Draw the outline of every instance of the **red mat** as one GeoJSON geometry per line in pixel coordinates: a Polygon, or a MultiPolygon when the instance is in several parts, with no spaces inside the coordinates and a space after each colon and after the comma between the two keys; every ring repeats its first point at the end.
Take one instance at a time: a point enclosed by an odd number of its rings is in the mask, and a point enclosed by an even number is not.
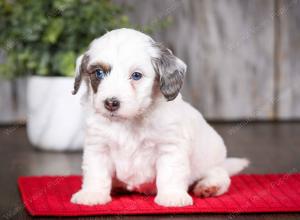
{"type": "Polygon", "coordinates": [[[78,205],[70,203],[71,195],[80,189],[81,181],[81,177],[77,176],[50,176],[36,177],[20,177],[18,181],[19,187],[24,204],[29,213],[34,216],[80,216],[103,215],[143,214],[192,213],[230,213],[233,215],[240,213],[267,212],[293,212],[300,211],[300,173],[295,174],[255,175],[241,175],[232,177],[232,183],[229,192],[221,196],[217,197],[203,199],[199,198],[194,198],[194,205],[180,208],[167,208],[154,204],[154,197],[145,196],[137,194],[115,196],[112,201],[106,205],[98,205],[93,207],[78,205]]]}

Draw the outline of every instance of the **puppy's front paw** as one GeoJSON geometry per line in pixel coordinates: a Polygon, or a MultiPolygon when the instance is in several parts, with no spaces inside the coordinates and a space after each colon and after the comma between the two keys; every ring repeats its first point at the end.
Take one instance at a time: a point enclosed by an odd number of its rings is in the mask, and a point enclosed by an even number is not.
{"type": "Polygon", "coordinates": [[[192,198],[187,192],[183,191],[181,192],[177,192],[159,193],[155,198],[155,202],[160,205],[162,206],[171,207],[179,207],[191,205],[193,204],[193,200],[192,198]]]}
{"type": "Polygon", "coordinates": [[[92,192],[80,190],[72,196],[71,201],[72,203],[77,204],[86,205],[93,206],[91,205],[105,204],[111,201],[111,197],[109,194],[105,194],[100,192],[92,192]]]}

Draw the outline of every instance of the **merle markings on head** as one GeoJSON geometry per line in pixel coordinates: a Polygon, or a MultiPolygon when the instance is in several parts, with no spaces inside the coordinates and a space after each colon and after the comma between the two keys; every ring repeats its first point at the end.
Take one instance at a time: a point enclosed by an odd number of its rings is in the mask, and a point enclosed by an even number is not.
{"type": "Polygon", "coordinates": [[[162,93],[167,99],[169,101],[170,101],[176,98],[182,86],[186,70],[186,65],[180,60],[171,53],[173,52],[161,44],[157,43],[153,43],[153,47],[157,48],[159,52],[159,56],[156,58],[152,58],[152,62],[155,70],[158,75],[159,75],[160,79],[160,89],[162,93]]]}
{"type": "Polygon", "coordinates": [[[134,117],[141,114],[146,111],[151,104],[157,99],[164,96],[167,101],[174,100],[179,93],[182,86],[186,69],[185,63],[175,56],[171,51],[161,44],[156,42],[148,36],[140,32],[130,29],[118,29],[109,32],[101,37],[94,40],[90,45],[88,50],[82,55],[77,58],[76,65],[76,75],[73,94],[76,94],[83,80],[87,82],[89,89],[88,94],[92,96],[93,106],[97,112],[109,117],[116,116],[123,118],[127,118],[134,117]],[[159,85],[160,94],[154,96],[153,92],[159,85]],[[156,83],[157,79],[160,82],[156,83]]]}

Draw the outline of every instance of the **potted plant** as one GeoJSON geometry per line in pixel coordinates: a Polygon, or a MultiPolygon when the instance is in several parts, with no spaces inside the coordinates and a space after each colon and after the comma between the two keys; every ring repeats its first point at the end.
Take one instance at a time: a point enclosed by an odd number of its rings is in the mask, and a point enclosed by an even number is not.
{"type": "Polygon", "coordinates": [[[27,131],[29,139],[33,145],[41,149],[62,150],[72,150],[81,148],[83,141],[83,110],[80,104],[80,97],[71,95],[76,57],[82,52],[93,39],[102,35],[109,30],[129,25],[128,19],[124,14],[124,9],[119,5],[107,0],[45,0],[41,1],[29,0],[10,1],[0,0],[0,46],[4,52],[4,61],[0,65],[0,75],[10,77],[27,76],[27,116],[27,131]]]}

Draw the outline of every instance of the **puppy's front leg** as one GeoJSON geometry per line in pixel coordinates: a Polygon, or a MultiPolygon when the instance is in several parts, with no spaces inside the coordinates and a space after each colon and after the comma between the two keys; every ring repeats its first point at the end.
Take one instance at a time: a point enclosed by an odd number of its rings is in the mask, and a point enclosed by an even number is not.
{"type": "Polygon", "coordinates": [[[82,167],[83,171],[83,182],[81,190],[74,194],[71,199],[71,202],[78,204],[89,205],[103,204],[107,203],[112,200],[110,195],[112,182],[112,166],[111,161],[109,157],[108,150],[105,145],[101,146],[87,145],[84,150],[83,159],[83,163],[82,167]]]}
{"type": "Polygon", "coordinates": [[[188,189],[188,180],[190,172],[190,168],[189,164],[188,157],[184,152],[180,152],[180,148],[177,146],[170,146],[163,146],[163,148],[168,150],[161,152],[156,164],[157,174],[156,178],[157,194],[155,198],[155,202],[160,205],[165,206],[170,206],[177,207],[191,205],[194,203],[190,195],[187,193],[188,189]]]}

